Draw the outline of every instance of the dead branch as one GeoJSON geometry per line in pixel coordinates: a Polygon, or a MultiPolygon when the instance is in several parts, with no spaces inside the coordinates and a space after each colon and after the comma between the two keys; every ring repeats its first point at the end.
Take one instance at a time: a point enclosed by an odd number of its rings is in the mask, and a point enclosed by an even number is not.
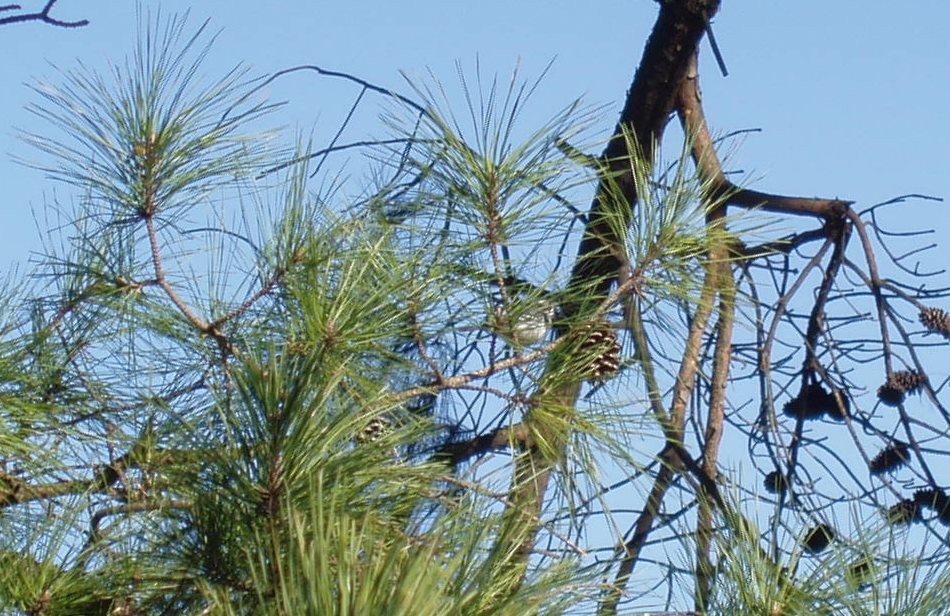
{"type": "MultiPolygon", "coordinates": [[[[71,21],[62,20],[52,17],[50,13],[58,0],[47,0],[46,4],[40,11],[33,13],[23,13],[4,17],[0,17],[0,26],[4,25],[36,21],[63,28],[76,28],[88,25],[89,21],[86,19],[71,21]]],[[[21,10],[22,6],[18,4],[4,5],[0,7],[0,12],[17,10],[21,10]]]]}

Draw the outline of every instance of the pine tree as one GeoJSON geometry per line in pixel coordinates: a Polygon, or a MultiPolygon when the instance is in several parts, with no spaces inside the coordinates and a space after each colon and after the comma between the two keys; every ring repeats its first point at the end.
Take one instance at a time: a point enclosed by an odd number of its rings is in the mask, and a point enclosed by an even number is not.
{"type": "MultiPolygon", "coordinates": [[[[33,278],[7,284],[0,341],[0,610],[18,614],[487,614],[626,613],[645,604],[636,579],[651,561],[663,574],[673,606],[721,614],[938,613],[950,595],[944,545],[924,544],[928,557],[900,551],[895,536],[945,527],[950,509],[907,403],[926,398],[946,417],[915,347],[919,336],[947,333],[940,291],[909,293],[846,255],[853,232],[873,251],[862,216],[848,201],[763,194],[733,185],[724,174],[699,102],[695,50],[719,2],[664,2],[620,121],[598,157],[597,111],[574,100],[545,122],[524,114],[540,82],[461,77],[463,111],[442,83],[421,82],[408,97],[333,71],[391,104],[383,120],[394,135],[366,147],[372,175],[351,196],[323,175],[322,160],[336,151],[265,129],[279,105],[263,101],[263,90],[275,77],[252,77],[240,65],[216,80],[203,74],[202,59],[212,51],[204,26],[193,31],[183,18],[141,18],[137,50],[107,75],[83,67],[36,86],[32,111],[49,123],[49,133],[22,135],[35,150],[30,162],[73,191],[75,200],[47,204],[53,233],[33,278]],[[839,333],[866,324],[866,313],[829,314],[859,298],[879,307],[881,385],[862,398],[848,366],[862,363],[867,336],[839,333]],[[812,435],[823,428],[850,432],[866,465],[834,475],[843,494],[817,476],[842,459],[812,435]],[[727,428],[747,438],[754,481],[720,462],[720,443],[727,428]],[[681,152],[664,168],[659,143],[674,110],[688,135],[681,152]],[[802,215],[820,218],[820,227],[761,242],[775,230],[764,217],[802,215]],[[731,396],[754,379],[761,401],[751,406],[731,396]],[[798,294],[818,267],[822,271],[805,308],[798,294]],[[907,332],[908,305],[925,331],[907,332]],[[845,270],[866,286],[842,288],[845,270]],[[817,239],[823,247],[792,264],[817,239]]],[[[927,438],[947,435],[935,422],[927,438]]]]}

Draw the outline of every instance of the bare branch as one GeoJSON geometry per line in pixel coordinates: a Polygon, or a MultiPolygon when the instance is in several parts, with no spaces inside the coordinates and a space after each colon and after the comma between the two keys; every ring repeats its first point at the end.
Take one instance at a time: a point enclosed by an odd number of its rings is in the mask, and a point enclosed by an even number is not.
{"type": "MultiPolygon", "coordinates": [[[[47,0],[43,9],[35,13],[26,13],[4,17],[0,17],[0,26],[4,25],[36,21],[42,22],[54,26],[64,28],[76,28],[88,25],[89,21],[86,19],[71,21],[60,20],[51,16],[50,13],[58,0],[47,0]]],[[[4,11],[19,10],[22,8],[19,4],[6,5],[0,6],[0,12],[4,11]]]]}

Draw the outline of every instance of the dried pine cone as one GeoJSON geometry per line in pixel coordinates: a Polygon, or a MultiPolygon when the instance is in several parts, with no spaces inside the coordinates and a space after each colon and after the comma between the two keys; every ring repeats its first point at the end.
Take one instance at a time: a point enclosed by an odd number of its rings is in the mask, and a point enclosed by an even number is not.
{"type": "Polygon", "coordinates": [[[772,494],[785,493],[788,488],[788,481],[786,477],[778,471],[772,471],[765,476],[764,483],[765,489],[772,494]]]}
{"type": "Polygon", "coordinates": [[[801,393],[783,406],[783,412],[787,415],[798,418],[809,419],[817,419],[825,412],[827,404],[827,399],[830,394],[818,383],[805,385],[800,392],[801,393]]]}
{"type": "Polygon", "coordinates": [[[938,503],[939,507],[935,507],[936,512],[937,510],[938,518],[943,525],[950,526],[950,499],[945,498],[938,503]]]}
{"type": "Polygon", "coordinates": [[[901,501],[887,510],[886,517],[887,521],[892,524],[908,524],[921,519],[921,513],[919,504],[913,499],[906,499],[901,501]]]}
{"type": "Polygon", "coordinates": [[[878,392],[878,397],[882,403],[891,406],[896,406],[903,402],[907,393],[917,393],[925,382],[926,384],[927,376],[915,371],[898,371],[889,374],[884,384],[879,387],[878,392]]]}
{"type": "Polygon", "coordinates": [[[783,407],[783,414],[796,418],[801,417],[808,418],[813,416],[809,411],[804,402],[798,395],[787,402],[783,407]]]}
{"type": "Polygon", "coordinates": [[[40,596],[35,599],[32,609],[30,609],[27,613],[39,615],[47,613],[47,611],[52,601],[52,595],[51,591],[47,589],[40,596]]]}
{"type": "Polygon", "coordinates": [[[383,417],[374,417],[356,434],[355,439],[359,444],[371,443],[378,440],[391,430],[392,426],[390,421],[383,417]]]}
{"type": "Polygon", "coordinates": [[[887,406],[895,407],[899,405],[903,402],[905,396],[903,392],[899,391],[889,384],[885,383],[879,387],[877,394],[880,401],[887,406]]]}
{"type": "Polygon", "coordinates": [[[928,332],[940,334],[946,338],[950,339],[950,314],[943,310],[937,308],[927,307],[919,312],[919,319],[921,323],[928,332]]]}
{"type": "Polygon", "coordinates": [[[921,489],[914,492],[914,501],[923,507],[930,508],[936,508],[936,506],[941,497],[945,499],[947,495],[943,495],[939,490],[931,489],[921,489]]]}
{"type": "Polygon", "coordinates": [[[806,533],[803,541],[803,545],[806,551],[814,554],[820,552],[826,548],[835,537],[835,532],[832,527],[826,524],[819,524],[811,529],[806,533]]]}
{"type": "Polygon", "coordinates": [[[877,454],[871,461],[869,465],[870,472],[875,475],[884,473],[899,468],[910,461],[910,457],[909,448],[907,444],[900,441],[895,441],[877,454]]]}
{"type": "Polygon", "coordinates": [[[843,421],[850,410],[850,402],[844,391],[838,388],[833,388],[832,392],[828,392],[820,383],[807,384],[798,395],[784,405],[783,410],[785,414],[796,418],[815,419],[827,414],[830,418],[843,421]],[[839,407],[835,392],[840,394],[844,408],[839,407]]]}
{"type": "Polygon", "coordinates": [[[888,379],[888,383],[898,390],[904,393],[918,393],[922,385],[926,383],[926,376],[916,371],[899,371],[891,374],[888,379]]]}
{"type": "Polygon", "coordinates": [[[583,356],[587,357],[593,355],[589,368],[590,379],[599,382],[604,382],[618,371],[621,363],[620,359],[621,347],[614,330],[608,325],[603,322],[593,327],[588,337],[582,344],[583,356]]]}
{"type": "Polygon", "coordinates": [[[914,492],[914,502],[921,507],[933,510],[937,515],[939,520],[946,525],[950,525],[950,498],[943,490],[935,489],[923,489],[914,492]]]}
{"type": "Polygon", "coordinates": [[[829,418],[843,422],[850,413],[850,400],[845,390],[833,386],[832,392],[828,394],[826,402],[825,411],[829,418]],[[841,397],[841,405],[839,405],[836,395],[841,397]]]}

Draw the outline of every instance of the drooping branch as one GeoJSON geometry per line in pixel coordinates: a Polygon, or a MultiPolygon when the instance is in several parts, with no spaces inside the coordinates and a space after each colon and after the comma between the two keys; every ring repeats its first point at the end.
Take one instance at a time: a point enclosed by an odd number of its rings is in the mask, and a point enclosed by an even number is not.
{"type": "MultiPolygon", "coordinates": [[[[721,223],[725,215],[726,204],[753,207],[795,215],[817,215],[829,222],[836,220],[838,229],[851,204],[839,200],[805,199],[762,193],[738,188],[727,179],[716,154],[700,103],[696,55],[692,56],[687,74],[678,92],[677,110],[691,145],[695,162],[709,202],[723,202],[721,206],[711,211],[710,225],[721,223]]],[[[705,302],[700,302],[699,309],[706,317],[715,295],[720,294],[720,317],[713,373],[712,389],[702,464],[696,469],[704,485],[715,486],[716,460],[719,440],[722,434],[725,404],[725,386],[728,379],[734,303],[734,285],[730,269],[730,258],[743,256],[741,252],[731,256],[719,249],[719,254],[709,256],[707,280],[704,286],[705,302]]],[[[683,463],[681,459],[667,461],[656,480],[645,507],[635,526],[614,585],[601,606],[601,614],[615,614],[620,595],[630,576],[645,543],[666,491],[671,484],[675,469],[669,463],[683,463]]],[[[708,494],[701,486],[699,492],[701,509],[698,522],[696,602],[699,610],[708,602],[711,569],[709,558],[709,543],[712,524],[711,497],[718,494],[715,488],[708,494]]],[[[680,448],[682,441],[682,418],[677,416],[686,409],[686,399],[693,386],[690,368],[697,363],[696,348],[692,354],[687,343],[673,398],[673,410],[667,430],[668,445],[680,448]]],[[[704,335],[706,319],[693,319],[690,338],[704,335]]],[[[827,237],[830,225],[826,223],[825,228],[805,241],[827,237]]],[[[724,506],[720,498],[712,498],[719,507],[724,506]]],[[[749,251],[747,258],[756,257],[756,252],[749,251]]]]}
{"type": "MultiPolygon", "coordinates": [[[[763,382],[762,413],[756,426],[777,432],[772,385],[772,368],[778,371],[786,360],[772,360],[771,353],[779,323],[799,331],[792,348],[786,359],[803,358],[785,373],[792,383],[800,382],[800,388],[782,411],[794,418],[790,444],[781,456],[773,451],[770,439],[765,440],[771,458],[787,466],[787,472],[765,488],[778,495],[777,524],[786,522],[781,507],[795,495],[790,490],[795,475],[800,472],[802,490],[812,488],[814,480],[798,457],[812,445],[820,452],[824,446],[805,432],[806,421],[826,417],[845,424],[870,471],[890,492],[902,500],[887,510],[886,521],[891,524],[908,524],[922,520],[921,509],[936,511],[934,518],[947,525],[950,508],[945,506],[946,495],[923,456],[934,451],[921,447],[922,439],[911,430],[922,426],[936,436],[946,433],[907,411],[903,405],[905,392],[925,392],[938,410],[943,410],[932,390],[929,377],[917,355],[919,349],[907,324],[915,320],[897,311],[891,302],[889,282],[881,277],[869,229],[874,229],[878,242],[901,272],[922,279],[932,273],[905,266],[899,261],[931,247],[914,243],[905,253],[890,251],[885,239],[877,230],[877,220],[863,220],[864,212],[855,211],[851,202],[838,199],[812,199],[778,195],[738,188],[727,179],[715,151],[702,108],[694,65],[681,90],[679,110],[702,181],[711,183],[730,205],[790,216],[814,216],[823,220],[821,228],[797,234],[787,240],[767,243],[753,249],[743,247],[733,255],[749,265],[771,253],[786,253],[785,262],[777,265],[766,257],[765,267],[772,271],[779,301],[771,305],[771,327],[760,318],[755,347],[760,357],[758,378],[763,382]],[[884,363],[884,383],[876,394],[881,404],[896,408],[893,429],[876,426],[882,416],[856,407],[857,398],[850,395],[849,367],[838,365],[842,357],[858,363],[884,363]],[[804,315],[793,313],[788,306],[817,269],[822,278],[810,299],[803,330],[795,321],[804,315]],[[840,340],[836,330],[871,318],[877,322],[879,339],[840,340]],[[895,467],[913,464],[915,477],[929,487],[907,498],[908,485],[887,476],[895,467]],[[866,435],[875,435],[889,445],[870,461],[852,424],[863,426],[866,435]],[[789,263],[789,257],[802,243],[825,240],[815,254],[804,256],[808,263],[798,272],[789,263]],[[866,267],[860,268],[845,257],[851,230],[857,233],[866,267]],[[855,310],[854,315],[828,315],[834,301],[842,301],[855,310]],[[858,312],[854,297],[873,299],[873,310],[858,312]],[[901,459],[882,471],[887,453],[901,459]],[[841,271],[843,263],[857,274],[857,281],[841,271]],[[861,359],[860,354],[874,353],[872,358],[861,359]],[[910,369],[900,370],[900,361],[910,369]],[[899,441],[894,433],[902,429],[899,441]],[[821,385],[830,386],[830,395],[821,385]]],[[[913,306],[926,333],[940,333],[947,327],[944,309],[924,305],[910,294],[933,292],[923,284],[916,288],[905,286],[909,293],[895,290],[894,295],[913,306]]],[[[819,519],[817,507],[795,500],[796,509],[819,519]]],[[[834,451],[825,451],[843,465],[853,481],[862,483],[834,451]]],[[[860,498],[870,497],[878,507],[877,490],[866,489],[860,498]]],[[[697,584],[703,584],[702,571],[697,568],[697,584]]],[[[705,540],[701,528],[697,541],[705,540]]],[[[772,544],[777,558],[779,546],[772,544]]],[[[894,417],[884,414],[884,422],[894,417]]],[[[715,387],[709,401],[712,406],[715,387]]]]}

